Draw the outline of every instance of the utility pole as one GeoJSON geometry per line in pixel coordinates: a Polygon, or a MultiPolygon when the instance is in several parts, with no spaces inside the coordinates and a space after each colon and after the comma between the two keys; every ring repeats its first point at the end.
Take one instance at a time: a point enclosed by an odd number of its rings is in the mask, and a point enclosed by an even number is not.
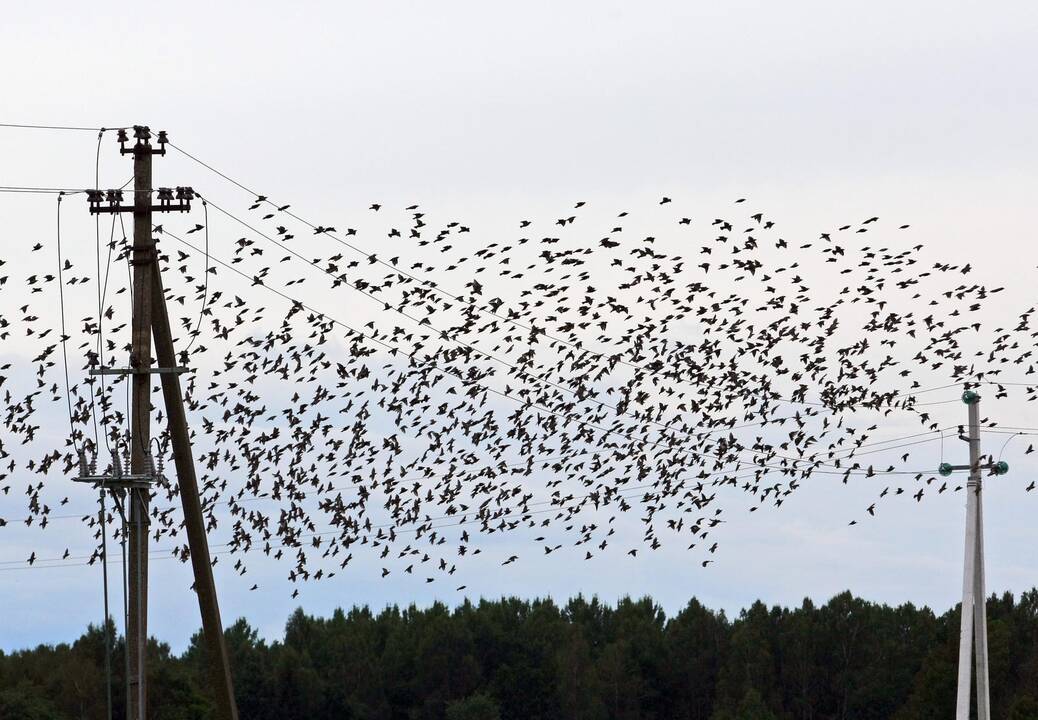
{"type": "Polygon", "coordinates": [[[127,720],[145,720],[147,713],[146,668],[149,509],[152,483],[159,478],[151,453],[151,375],[160,375],[185,522],[210,669],[210,677],[219,720],[237,720],[237,710],[212,571],[179,376],[186,368],[177,367],[152,222],[153,212],[187,212],[194,195],[189,187],[152,189],[152,155],[165,155],[166,132],[158,132],[158,147],[152,145],[149,127],[134,126],[135,145],[128,149],[126,130],[119,130],[120,153],[134,155],[134,200],[131,206],[123,205],[121,190],[93,190],[88,193],[91,214],[133,212],[134,225],[130,261],[133,267],[132,290],[131,347],[129,367],[91,369],[91,374],[131,375],[130,474],[124,476],[117,457],[113,458],[112,472],[98,477],[82,457],[80,479],[116,492],[124,491],[129,508],[127,579],[128,590],[127,647],[127,720]],[[153,367],[152,336],[159,364],[153,367]]]}
{"type": "Polygon", "coordinates": [[[979,413],[980,395],[967,387],[961,398],[968,408],[968,436],[960,436],[969,446],[969,465],[953,465],[943,462],[939,468],[939,474],[946,477],[956,470],[968,470],[962,605],[961,603],[956,720],[969,720],[971,700],[971,663],[975,641],[975,664],[977,687],[977,720],[990,720],[987,634],[983,528],[982,483],[981,470],[986,469],[996,476],[1008,473],[1008,464],[1002,461],[982,463],[980,448],[980,418],[979,413]]]}
{"type": "MultiPolygon", "coordinates": [[[[131,256],[132,272],[132,303],[130,368],[136,371],[131,374],[131,407],[130,474],[143,474],[146,469],[146,458],[150,457],[151,427],[151,316],[152,306],[151,287],[152,277],[151,266],[156,263],[154,241],[152,235],[152,154],[160,151],[150,144],[150,133],[146,127],[134,128],[136,142],[131,150],[121,147],[121,154],[132,153],[134,166],[133,239],[131,256]]],[[[147,486],[131,489],[128,496],[130,523],[129,528],[127,573],[129,615],[126,636],[131,675],[127,680],[128,703],[127,712],[129,719],[142,720],[146,717],[146,674],[148,556],[150,490],[147,486]]]]}

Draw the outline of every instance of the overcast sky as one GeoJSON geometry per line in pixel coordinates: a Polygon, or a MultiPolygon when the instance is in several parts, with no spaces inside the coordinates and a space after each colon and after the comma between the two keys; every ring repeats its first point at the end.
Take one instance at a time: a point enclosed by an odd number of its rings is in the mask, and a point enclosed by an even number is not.
{"type": "MultiPolygon", "coordinates": [[[[0,26],[0,122],[113,126],[146,123],[243,182],[329,224],[348,223],[373,201],[400,208],[412,202],[480,229],[560,212],[581,199],[604,209],[639,207],[667,194],[695,214],[718,215],[743,196],[807,239],[844,221],[877,215],[912,224],[911,242],[924,242],[950,262],[973,262],[981,278],[1010,287],[998,301],[1010,313],[1032,302],[1037,260],[1032,215],[1038,188],[1038,85],[1034,81],[1038,7],[1032,2],[546,2],[241,2],[161,4],[53,3],[45,14],[29,2],[10,5],[0,26]]],[[[877,601],[926,603],[943,612],[960,594],[964,495],[946,494],[923,504],[900,503],[867,525],[848,529],[846,520],[872,499],[875,489],[814,480],[781,507],[750,515],[735,506],[718,562],[705,570],[675,547],[647,556],[573,565],[534,557],[503,573],[493,559],[514,551],[508,539],[493,541],[486,563],[467,565],[459,579],[471,597],[595,594],[610,600],[627,593],[652,595],[673,611],[694,594],[709,606],[735,612],[755,599],[794,605],[807,595],[821,602],[844,588],[877,601]]],[[[224,621],[243,615],[273,638],[295,605],[323,615],[339,605],[459,601],[457,593],[361,572],[305,589],[297,602],[289,599],[283,566],[260,566],[243,580],[217,569],[224,621]]],[[[101,615],[99,571],[86,567],[0,572],[0,649],[71,639],[101,615]]],[[[1015,472],[991,485],[986,496],[989,589],[1020,591],[1038,584],[1033,518],[1038,496],[1022,491],[1036,467],[1006,451],[1015,472]]],[[[96,134],[0,129],[0,185],[93,186],[96,134]]],[[[150,628],[179,649],[199,622],[187,565],[154,562],[150,628]]],[[[35,239],[52,238],[53,198],[0,195],[3,255],[18,262],[35,239]]],[[[156,183],[216,188],[217,178],[173,155],[156,161],[156,183]]],[[[0,560],[18,560],[41,543],[59,554],[70,541],[50,529],[42,540],[13,535],[0,530],[0,560]]],[[[990,402],[984,411],[1007,425],[1036,426],[1032,406],[990,402]]],[[[100,166],[110,186],[130,176],[130,165],[107,144],[100,166]]],[[[943,424],[963,420],[966,408],[951,403],[941,409],[943,424]]],[[[92,225],[79,207],[80,222],[84,242],[93,243],[92,225]]],[[[889,427],[889,438],[915,429],[889,427]]]]}

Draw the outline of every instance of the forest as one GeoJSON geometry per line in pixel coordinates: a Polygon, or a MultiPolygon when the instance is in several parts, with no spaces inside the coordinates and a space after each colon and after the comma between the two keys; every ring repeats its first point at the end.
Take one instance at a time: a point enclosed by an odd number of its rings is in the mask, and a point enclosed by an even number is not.
{"type": "MultiPolygon", "coordinates": [[[[865,601],[846,591],[819,606],[806,599],[798,608],[769,607],[758,601],[732,619],[693,600],[671,617],[649,598],[624,599],[613,605],[579,596],[566,602],[505,598],[448,606],[339,610],[325,619],[296,610],[287,621],[282,639],[267,642],[242,618],[226,630],[234,671],[240,717],[244,720],[896,720],[947,719],[954,716],[959,617],[957,606],[941,615],[908,603],[897,607],[865,601]]],[[[6,720],[103,720],[106,716],[104,631],[93,626],[72,643],[0,654],[0,718],[6,720]]],[[[992,715],[1013,720],[1038,719],[1038,589],[1016,597],[1008,593],[988,600],[992,715]]],[[[150,645],[149,716],[157,720],[201,720],[209,717],[202,638],[197,633],[182,655],[154,639],[150,645]]],[[[124,716],[121,638],[112,653],[114,718],[124,716]]]]}

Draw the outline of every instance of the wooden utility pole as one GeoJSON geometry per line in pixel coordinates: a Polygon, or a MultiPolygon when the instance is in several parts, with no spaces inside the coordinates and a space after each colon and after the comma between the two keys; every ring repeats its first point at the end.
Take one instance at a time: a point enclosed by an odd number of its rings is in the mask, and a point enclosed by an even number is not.
{"type": "MultiPolygon", "coordinates": [[[[208,660],[210,683],[218,709],[216,717],[222,720],[238,720],[230,668],[212,570],[185,409],[178,373],[161,374],[163,395],[168,418],[169,428],[195,581],[194,589],[198,597],[208,660]]],[[[177,364],[159,266],[155,264],[152,288],[154,303],[153,329],[159,366],[173,367],[177,364]]]]}
{"type": "Polygon", "coordinates": [[[134,147],[128,148],[125,130],[119,130],[120,153],[134,156],[134,201],[131,207],[123,204],[121,190],[89,191],[90,213],[133,213],[134,225],[130,260],[133,267],[132,288],[131,351],[129,368],[100,368],[92,374],[131,375],[130,474],[123,476],[115,461],[111,477],[82,473],[80,479],[100,485],[103,489],[124,490],[130,506],[128,542],[127,701],[127,720],[145,720],[147,713],[146,651],[147,633],[148,544],[150,485],[159,478],[151,454],[151,376],[160,375],[194,576],[202,619],[211,684],[219,720],[237,720],[238,716],[212,570],[179,375],[186,368],[178,368],[151,220],[154,212],[188,211],[194,195],[189,187],[152,189],[152,155],[165,155],[166,133],[158,133],[158,147],[151,145],[151,131],[145,126],[134,126],[134,147]],[[152,346],[153,336],[158,365],[153,365],[152,346]]]}
{"type": "MultiPolygon", "coordinates": [[[[135,130],[136,142],[131,150],[122,149],[122,153],[132,152],[134,164],[133,239],[131,257],[132,270],[131,367],[131,405],[130,472],[137,475],[146,474],[151,453],[151,331],[153,266],[157,264],[152,229],[152,154],[158,150],[150,144],[150,133],[147,128],[139,127],[135,130]]],[[[130,610],[127,625],[126,640],[131,675],[127,680],[128,704],[127,716],[133,720],[142,720],[146,717],[147,613],[148,557],[150,490],[146,486],[130,489],[127,497],[130,515],[128,545],[128,603],[130,610]]]]}

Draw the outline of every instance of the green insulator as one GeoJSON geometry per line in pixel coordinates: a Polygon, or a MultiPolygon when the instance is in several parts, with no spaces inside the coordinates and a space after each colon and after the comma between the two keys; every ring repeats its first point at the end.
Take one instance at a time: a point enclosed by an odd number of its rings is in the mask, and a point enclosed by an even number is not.
{"type": "Polygon", "coordinates": [[[953,466],[949,463],[941,463],[939,466],[938,471],[940,475],[946,477],[951,475],[953,471],[953,466]]]}
{"type": "Polygon", "coordinates": [[[964,404],[970,405],[975,403],[980,400],[980,394],[972,390],[965,390],[962,395],[962,400],[964,404]]]}
{"type": "Polygon", "coordinates": [[[1003,461],[1000,461],[994,465],[994,474],[999,475],[1003,475],[1008,473],[1009,467],[1007,462],[1003,461]]]}

